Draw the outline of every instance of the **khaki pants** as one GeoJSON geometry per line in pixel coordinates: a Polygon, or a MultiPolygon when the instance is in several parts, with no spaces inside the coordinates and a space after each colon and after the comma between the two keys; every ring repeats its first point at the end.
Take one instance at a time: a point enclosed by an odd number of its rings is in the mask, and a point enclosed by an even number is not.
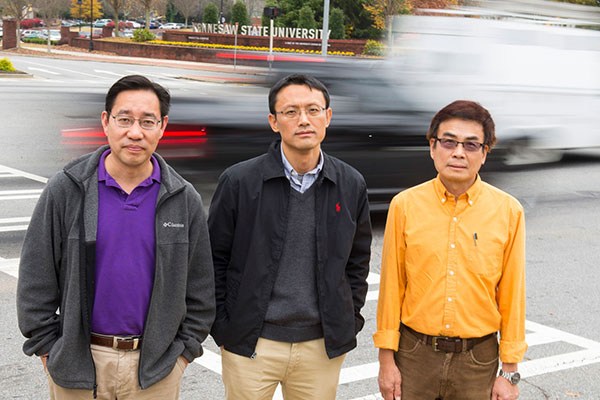
{"type": "Polygon", "coordinates": [[[395,353],[395,361],[401,373],[401,388],[402,400],[482,400],[491,398],[491,392],[498,370],[498,362],[499,354],[497,338],[494,336],[474,346],[471,350],[460,353],[453,353],[435,352],[431,346],[426,343],[401,326],[401,335],[398,352],[395,353]]]}
{"type": "MultiPolygon", "coordinates": [[[[184,361],[179,358],[172,372],[162,380],[143,391],[139,386],[138,377],[139,351],[124,351],[96,345],[91,345],[92,356],[95,364],[97,385],[97,400],[124,400],[128,399],[143,400],[159,399],[172,400],[178,399],[181,380],[186,366],[184,361]]],[[[48,377],[50,396],[50,400],[70,400],[93,399],[93,390],[67,389],[59,386],[52,381],[50,375],[46,372],[48,377]]]]}
{"type": "Polygon", "coordinates": [[[222,350],[222,370],[227,400],[266,400],[272,398],[278,384],[281,383],[283,396],[285,400],[334,400],[336,396],[337,385],[341,368],[345,355],[329,359],[325,351],[324,339],[320,339],[297,343],[288,343],[259,338],[255,351],[256,355],[253,359],[222,350]]]}

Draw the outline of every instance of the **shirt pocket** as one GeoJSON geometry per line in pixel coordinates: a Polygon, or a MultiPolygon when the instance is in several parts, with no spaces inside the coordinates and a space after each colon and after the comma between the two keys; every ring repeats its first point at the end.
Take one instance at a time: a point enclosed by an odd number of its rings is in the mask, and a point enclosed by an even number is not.
{"type": "Polygon", "coordinates": [[[482,232],[475,235],[470,239],[471,243],[467,247],[467,268],[474,273],[484,275],[494,274],[501,271],[502,267],[504,251],[504,242],[497,236],[490,232],[482,232]]]}

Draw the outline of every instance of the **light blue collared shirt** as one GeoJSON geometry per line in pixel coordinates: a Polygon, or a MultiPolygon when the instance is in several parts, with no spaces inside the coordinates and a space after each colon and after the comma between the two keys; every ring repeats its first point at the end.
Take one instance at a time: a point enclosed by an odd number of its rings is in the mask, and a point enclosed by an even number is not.
{"type": "Polygon", "coordinates": [[[311,187],[311,186],[316,180],[321,170],[322,170],[324,161],[322,151],[320,150],[319,162],[316,168],[301,175],[296,172],[285,156],[281,145],[281,154],[284,167],[285,174],[290,182],[291,187],[301,193],[303,193],[311,187]]]}

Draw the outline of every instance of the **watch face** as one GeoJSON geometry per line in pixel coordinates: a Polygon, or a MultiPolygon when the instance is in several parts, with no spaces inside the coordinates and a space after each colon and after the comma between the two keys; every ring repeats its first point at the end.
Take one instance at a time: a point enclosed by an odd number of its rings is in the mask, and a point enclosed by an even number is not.
{"type": "Polygon", "coordinates": [[[515,385],[519,383],[520,381],[520,373],[518,372],[514,372],[516,373],[512,374],[510,381],[511,381],[511,384],[515,385]]]}

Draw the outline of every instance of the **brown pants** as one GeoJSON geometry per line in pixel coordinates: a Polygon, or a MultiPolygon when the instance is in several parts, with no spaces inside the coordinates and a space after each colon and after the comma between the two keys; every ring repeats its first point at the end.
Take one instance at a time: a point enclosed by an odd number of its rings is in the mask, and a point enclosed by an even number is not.
{"type": "MultiPolygon", "coordinates": [[[[96,345],[91,345],[92,354],[96,369],[97,385],[97,400],[124,400],[128,399],[143,400],[159,399],[172,400],[178,400],[181,380],[186,366],[184,361],[180,357],[172,372],[161,381],[144,390],[139,387],[138,377],[139,351],[124,351],[96,345]]],[[[47,372],[51,400],[85,400],[93,399],[93,390],[66,389],[55,384],[47,372]]]]}
{"type": "Polygon", "coordinates": [[[324,340],[320,339],[297,343],[288,343],[259,338],[256,348],[256,357],[252,359],[222,350],[222,372],[227,400],[264,400],[271,399],[279,383],[281,383],[284,400],[335,400],[336,392],[341,368],[345,355],[329,359],[325,351],[324,340]]]}
{"type": "Polygon", "coordinates": [[[492,389],[498,370],[498,360],[499,354],[497,338],[494,336],[474,346],[471,350],[460,353],[453,353],[435,352],[432,347],[401,326],[401,335],[398,352],[395,353],[395,361],[401,373],[401,382],[402,400],[481,400],[490,399],[492,389]]]}

